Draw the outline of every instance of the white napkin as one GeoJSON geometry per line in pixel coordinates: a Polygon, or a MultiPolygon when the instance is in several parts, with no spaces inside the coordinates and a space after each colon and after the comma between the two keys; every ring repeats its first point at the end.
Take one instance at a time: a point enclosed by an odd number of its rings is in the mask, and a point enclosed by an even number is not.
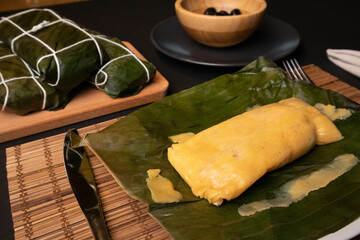
{"type": "Polygon", "coordinates": [[[355,50],[341,49],[327,49],[326,51],[328,59],[338,66],[358,77],[360,77],[360,51],[355,50]]]}

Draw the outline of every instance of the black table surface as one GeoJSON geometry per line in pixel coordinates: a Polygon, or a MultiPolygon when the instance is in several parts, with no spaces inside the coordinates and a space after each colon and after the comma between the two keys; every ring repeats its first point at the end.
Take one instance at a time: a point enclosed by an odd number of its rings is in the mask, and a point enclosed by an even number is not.
{"type": "MultiPolygon", "coordinates": [[[[242,67],[215,67],[192,64],[173,59],[161,53],[155,49],[150,40],[150,33],[153,27],[162,20],[175,15],[174,0],[94,0],[92,1],[74,3],[49,7],[64,16],[86,27],[131,43],[150,61],[156,66],[159,71],[169,82],[168,95],[178,92],[209,80],[222,74],[235,72],[242,67]]],[[[355,87],[360,89],[360,79],[339,68],[326,58],[326,48],[360,50],[360,27],[356,24],[360,24],[360,1],[356,0],[339,1],[319,0],[267,0],[268,5],[267,14],[278,18],[288,23],[297,29],[301,38],[300,46],[286,58],[296,58],[301,65],[314,64],[333,75],[355,87]]],[[[0,239],[14,239],[13,223],[11,216],[6,167],[6,157],[5,148],[65,132],[71,128],[79,128],[125,115],[139,108],[139,107],[123,111],[36,134],[0,144],[0,239]]],[[[0,16],[6,16],[14,12],[0,13],[0,16]]],[[[280,65],[282,59],[275,61],[280,65]]]]}

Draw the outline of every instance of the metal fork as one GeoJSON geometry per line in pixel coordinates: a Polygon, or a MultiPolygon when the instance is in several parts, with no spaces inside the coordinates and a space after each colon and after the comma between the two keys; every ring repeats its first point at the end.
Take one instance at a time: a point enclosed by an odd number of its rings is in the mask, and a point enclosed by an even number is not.
{"type": "Polygon", "coordinates": [[[291,79],[298,79],[303,80],[311,84],[314,84],[309,78],[300,66],[296,59],[295,58],[293,59],[283,61],[283,65],[288,74],[291,79]]]}

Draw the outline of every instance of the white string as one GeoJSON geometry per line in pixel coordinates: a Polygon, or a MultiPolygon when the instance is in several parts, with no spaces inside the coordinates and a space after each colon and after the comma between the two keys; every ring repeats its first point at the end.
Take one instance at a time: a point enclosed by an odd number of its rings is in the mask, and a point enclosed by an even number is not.
{"type": "MultiPolygon", "coordinates": [[[[29,79],[33,77],[34,76],[23,76],[21,77],[16,77],[8,79],[4,79],[3,83],[8,83],[13,81],[25,79],[29,79]]],[[[1,83],[0,83],[1,86],[3,84],[1,83]]]]}
{"type": "MultiPolygon", "coordinates": [[[[37,41],[50,51],[52,53],[40,57],[37,61],[36,68],[38,69],[32,71],[32,70],[26,62],[21,59],[25,65],[32,77],[24,77],[14,78],[5,80],[1,74],[1,83],[0,85],[4,85],[6,89],[6,96],[4,101],[3,110],[5,109],[6,104],[8,100],[9,92],[8,85],[7,87],[6,82],[27,78],[32,78],[43,92],[44,93],[44,97],[42,109],[46,108],[46,100],[47,98],[45,89],[41,85],[36,79],[33,71],[38,75],[40,75],[39,65],[42,60],[48,57],[52,56],[55,60],[57,71],[57,79],[55,83],[47,83],[51,86],[57,86],[61,78],[60,65],[59,60],[56,54],[67,50],[79,44],[89,41],[93,41],[97,49],[99,55],[100,61],[101,66],[103,62],[102,52],[99,45],[95,38],[98,38],[111,43],[122,48],[129,53],[111,60],[107,63],[100,69],[96,75],[95,80],[95,84],[97,88],[103,85],[107,82],[108,77],[107,73],[102,70],[111,63],[121,58],[130,56],[134,57],[145,70],[147,75],[147,79],[146,83],[150,81],[150,76],[149,71],[143,63],[132,51],[120,44],[116,42],[103,37],[98,35],[94,35],[90,34],[69,20],[61,18],[60,16],[53,11],[49,9],[30,9],[25,11],[14,14],[8,17],[3,17],[0,21],[0,25],[4,20],[12,24],[22,32],[21,34],[12,39],[11,44],[11,49],[15,54],[14,44],[17,40],[26,35],[27,36],[32,38],[37,41]],[[85,39],[73,44],[56,51],[40,39],[35,36],[31,34],[42,29],[56,24],[61,22],[67,24],[77,29],[82,32],[89,37],[89,39],[85,39]],[[34,11],[45,11],[49,12],[59,20],[50,22],[45,20],[42,22],[34,26],[30,30],[26,31],[23,28],[12,21],[11,18],[25,14],[34,11]],[[105,75],[104,81],[100,83],[97,82],[98,74],[101,73],[105,75]]],[[[0,60],[3,59],[17,55],[13,54],[0,57],[0,60]]]]}
{"type": "Polygon", "coordinates": [[[42,110],[45,109],[47,100],[47,95],[46,91],[40,83],[36,80],[35,76],[31,70],[31,69],[27,63],[22,59],[20,57],[21,61],[22,61],[29,72],[31,74],[32,78],[34,81],[42,91],[43,93],[43,101],[42,110]]]}
{"type": "MultiPolygon", "coordinates": [[[[100,63],[102,66],[103,60],[102,52],[99,45],[95,38],[98,38],[111,43],[115,45],[120,47],[126,51],[138,61],[141,66],[145,69],[147,77],[146,83],[150,81],[150,75],[148,70],[141,60],[131,51],[129,49],[118,43],[103,37],[99,35],[94,35],[90,34],[69,20],[61,18],[60,16],[53,11],[49,9],[31,9],[12,15],[6,18],[4,16],[0,22],[7,21],[19,29],[23,33],[11,40],[11,48],[14,53],[14,45],[15,41],[24,36],[28,36],[39,42],[51,52],[50,54],[40,57],[37,61],[35,73],[40,76],[40,70],[39,65],[41,61],[45,58],[52,56],[55,61],[57,69],[57,79],[55,83],[49,83],[50,86],[57,86],[61,78],[60,74],[60,64],[56,54],[63,51],[67,50],[81,43],[92,40],[95,44],[100,58],[100,63]],[[46,27],[56,24],[61,22],[70,25],[75,28],[87,35],[91,39],[86,39],[66,47],[57,51],[54,50],[44,42],[38,38],[30,34],[39,30],[46,27]],[[18,25],[9,19],[11,18],[22,15],[33,11],[45,11],[49,12],[59,20],[50,22],[45,20],[32,28],[30,31],[26,31],[18,25]]],[[[106,73],[101,70],[105,68],[103,66],[98,72],[96,76],[96,86],[98,87],[106,83],[108,77],[106,73]],[[97,83],[97,77],[100,72],[105,75],[105,80],[101,83],[97,83]]],[[[114,60],[109,61],[113,62],[114,60]]],[[[120,58],[116,58],[116,60],[120,58]]]]}
{"type": "MultiPolygon", "coordinates": [[[[9,89],[6,83],[9,81],[5,81],[1,72],[0,73],[0,81],[1,79],[0,85],[4,85],[5,89],[5,94],[4,101],[1,111],[4,111],[6,107],[8,101],[9,93],[9,89]]],[[[15,54],[8,54],[10,55],[5,55],[0,57],[0,60],[4,60],[4,59],[16,56],[15,54]]]]}
{"type": "Polygon", "coordinates": [[[94,35],[95,38],[98,38],[111,43],[115,45],[120,47],[126,51],[139,62],[141,66],[145,69],[147,75],[147,79],[146,83],[148,83],[150,80],[150,75],[148,70],[141,60],[130,50],[124,46],[114,41],[108,39],[99,35],[94,35]]]}
{"type": "MultiPolygon", "coordinates": [[[[4,103],[2,109],[2,111],[4,111],[8,101],[9,95],[9,89],[6,83],[9,82],[17,80],[32,78],[33,78],[33,74],[31,72],[32,76],[27,76],[11,78],[11,79],[4,80],[3,76],[0,71],[1,83],[0,85],[4,85],[4,86],[6,90],[6,94],[4,99],[4,103]]],[[[2,18],[0,21],[0,25],[3,21],[7,21],[12,22],[8,19],[14,17],[36,10],[34,9],[30,9],[26,11],[25,11],[15,14],[12,15],[7,18],[3,17],[2,18]]],[[[11,54],[9,55],[1,56],[0,59],[5,59],[7,58],[16,56],[16,54],[11,54]]],[[[2,40],[1,43],[3,43],[2,40]]],[[[15,25],[16,27],[16,24],[15,25]]],[[[21,31],[21,28],[20,29],[21,31]]]]}
{"type": "Polygon", "coordinates": [[[17,53],[14,50],[14,42],[18,39],[26,35],[30,37],[39,42],[49,50],[49,51],[54,52],[54,50],[49,46],[41,40],[38,38],[30,34],[29,33],[33,31],[32,29],[27,31],[26,31],[18,25],[11,20],[7,18],[4,17],[3,20],[7,21],[13,25],[17,28],[23,33],[13,38],[11,42],[11,48],[12,52],[17,53]]]}
{"type": "MultiPolygon", "coordinates": [[[[39,66],[41,61],[45,58],[50,57],[52,56],[55,60],[57,64],[58,70],[58,74],[60,71],[58,61],[56,54],[62,52],[71,48],[84,42],[91,41],[91,39],[86,39],[82,40],[73,44],[63,48],[53,53],[46,55],[44,55],[37,60],[36,67],[36,73],[38,73],[40,72],[40,68],[39,66]]],[[[47,83],[51,86],[57,86],[59,82],[60,78],[58,77],[56,82],[54,83],[47,83]]]]}
{"type": "Polygon", "coordinates": [[[33,72],[40,77],[40,74],[37,70],[33,69],[32,70],[33,72]]]}
{"type": "Polygon", "coordinates": [[[9,93],[9,89],[7,85],[4,80],[2,73],[0,71],[0,79],[2,84],[4,85],[6,93],[5,94],[4,102],[2,107],[2,111],[4,111],[8,101],[9,93]]]}
{"type": "Polygon", "coordinates": [[[4,85],[4,86],[6,90],[6,96],[5,94],[4,104],[2,108],[2,110],[3,112],[7,104],[9,96],[9,88],[6,83],[7,83],[18,80],[26,79],[30,79],[34,80],[34,81],[42,91],[44,98],[43,96],[42,110],[45,109],[46,106],[47,94],[45,90],[38,81],[37,81],[35,76],[30,76],[18,77],[7,79],[5,80],[0,71],[0,76],[1,80],[0,85],[4,85]]]}
{"type": "Polygon", "coordinates": [[[39,72],[40,72],[38,64],[45,57],[52,56],[55,60],[57,71],[57,78],[55,83],[49,83],[50,86],[57,86],[61,78],[60,65],[59,61],[56,55],[58,53],[69,49],[81,43],[92,40],[96,47],[99,55],[100,61],[101,66],[103,64],[103,58],[102,53],[99,45],[92,35],[88,33],[72,22],[68,20],[62,18],[50,9],[42,9],[44,10],[36,9],[29,9],[31,10],[24,11],[20,13],[15,14],[8,17],[3,17],[0,23],[6,21],[10,23],[20,30],[23,33],[19,35],[12,39],[11,44],[11,49],[15,54],[14,44],[18,39],[26,35],[26,36],[30,37],[39,42],[51,52],[51,54],[43,56],[37,61],[37,74],[40,75],[39,72]],[[54,50],[44,42],[40,39],[30,34],[31,33],[38,31],[43,28],[51,26],[61,22],[67,24],[77,29],[89,37],[91,39],[86,39],[86,41],[82,40],[76,43],[66,47],[57,51],[54,50]],[[33,11],[45,11],[49,12],[59,19],[58,20],[51,22],[45,20],[41,23],[35,26],[30,30],[26,31],[18,25],[9,19],[11,18],[22,15],[33,11]]]}
{"type": "Polygon", "coordinates": [[[95,86],[100,89],[99,86],[101,86],[105,84],[106,84],[108,78],[108,74],[102,70],[109,65],[111,63],[118,60],[123,58],[126,57],[131,56],[131,54],[125,54],[127,55],[123,55],[113,59],[106,63],[97,73],[95,77],[95,86]],[[98,76],[100,72],[105,75],[105,78],[103,82],[99,83],[97,82],[98,80],[98,76]]]}
{"type": "Polygon", "coordinates": [[[0,60],[2,60],[8,58],[14,57],[17,55],[15,54],[10,54],[8,55],[0,56],[0,60]]]}
{"type": "MultiPolygon", "coordinates": [[[[37,81],[36,77],[31,70],[31,69],[29,66],[23,59],[19,58],[27,69],[30,74],[30,76],[14,77],[15,78],[5,79],[4,78],[0,71],[1,77],[0,75],[1,79],[0,85],[4,85],[6,92],[5,98],[4,99],[4,103],[2,109],[3,112],[7,104],[9,96],[9,88],[6,83],[7,83],[18,80],[27,79],[31,79],[36,83],[43,93],[43,100],[42,109],[45,109],[46,105],[47,95],[46,91],[41,84],[37,81]]],[[[14,54],[12,54],[10,55],[1,56],[0,59],[1,60],[7,58],[17,56],[14,54]]]]}
{"type": "MultiPolygon", "coordinates": [[[[8,17],[4,17],[0,20],[0,24],[5,21],[10,23],[22,32],[21,34],[12,39],[11,44],[11,50],[15,53],[14,43],[19,39],[25,35],[39,42],[46,48],[51,52],[51,54],[43,56],[38,60],[36,65],[37,71],[35,69],[34,72],[38,75],[40,75],[39,63],[46,57],[53,56],[56,64],[57,70],[57,79],[55,84],[48,84],[51,86],[57,86],[61,78],[60,74],[60,66],[59,61],[56,55],[57,53],[62,52],[71,48],[77,45],[88,41],[92,41],[95,43],[97,50],[99,54],[101,65],[103,61],[101,52],[100,47],[95,39],[88,33],[79,27],[75,24],[62,18],[54,12],[50,10],[46,9],[42,10],[36,9],[30,9],[25,11],[12,15],[8,17]],[[56,51],[40,39],[30,34],[32,33],[40,30],[40,29],[54,25],[61,22],[70,25],[79,30],[89,37],[89,39],[85,39],[66,47],[56,51]],[[58,20],[50,22],[45,20],[42,22],[34,26],[30,30],[26,31],[20,26],[11,20],[9,19],[34,11],[47,11],[54,15],[58,20]]],[[[45,109],[46,105],[47,95],[46,91],[41,84],[37,81],[35,76],[32,70],[29,66],[24,60],[20,58],[31,75],[31,76],[18,77],[5,80],[0,72],[1,81],[0,85],[4,85],[6,92],[2,109],[3,112],[8,102],[9,94],[9,88],[6,83],[17,80],[26,79],[31,78],[36,83],[43,93],[44,98],[43,99],[42,109],[45,109]]],[[[0,60],[15,56],[17,55],[15,54],[8,55],[2,56],[1,55],[0,60]]]]}
{"type": "MultiPolygon", "coordinates": [[[[21,31],[24,32],[12,39],[11,44],[11,48],[12,52],[16,53],[14,46],[15,41],[16,41],[20,38],[26,35],[26,36],[30,37],[39,42],[51,52],[52,52],[52,57],[53,55],[56,64],[57,72],[57,78],[56,82],[57,84],[59,82],[60,78],[60,69],[59,62],[56,56],[56,52],[53,49],[40,39],[28,33],[33,31],[32,30],[26,31],[23,29],[18,25],[9,19],[7,18],[3,18],[3,20],[5,20],[9,22],[21,31]]],[[[54,85],[56,86],[58,84],[54,85]]]]}
{"type": "MultiPolygon", "coordinates": [[[[16,13],[7,17],[7,18],[11,18],[19,16],[33,11],[38,11],[41,9],[32,8],[34,9],[30,9],[20,12],[16,13]]],[[[1,24],[1,20],[0,22],[1,24]]]]}
{"type": "Polygon", "coordinates": [[[49,24],[50,22],[45,20],[44,21],[32,27],[31,31],[34,32],[36,32],[40,30],[46,26],[46,24],[49,24]]]}
{"type": "Polygon", "coordinates": [[[45,11],[49,12],[59,19],[60,20],[64,19],[56,13],[50,9],[45,9],[47,8],[43,9],[37,9],[40,11],[45,11]]]}
{"type": "Polygon", "coordinates": [[[0,75],[1,80],[0,85],[4,85],[6,92],[6,94],[4,100],[4,104],[2,108],[2,110],[3,112],[7,104],[9,96],[9,88],[6,83],[8,83],[14,81],[25,79],[32,79],[38,86],[42,91],[44,96],[43,99],[42,110],[45,109],[46,106],[47,94],[44,88],[43,87],[36,78],[36,76],[28,76],[18,77],[7,79],[5,80],[0,72],[1,77],[0,75]]]}
{"type": "Polygon", "coordinates": [[[100,65],[104,64],[103,63],[103,58],[102,54],[101,49],[98,43],[91,34],[88,33],[84,30],[75,24],[68,20],[64,19],[62,19],[63,23],[66,23],[76,28],[81,31],[88,36],[93,40],[96,46],[99,56],[100,61],[100,65]]]}
{"type": "Polygon", "coordinates": [[[91,39],[92,39],[95,44],[99,55],[100,60],[100,64],[101,66],[103,62],[103,58],[102,54],[101,49],[98,43],[94,38],[92,34],[90,34],[80,27],[71,21],[67,19],[61,18],[60,16],[50,9],[45,9],[43,10],[51,13],[64,23],[65,23],[72,26],[82,32],[86,35],[91,39]]]}

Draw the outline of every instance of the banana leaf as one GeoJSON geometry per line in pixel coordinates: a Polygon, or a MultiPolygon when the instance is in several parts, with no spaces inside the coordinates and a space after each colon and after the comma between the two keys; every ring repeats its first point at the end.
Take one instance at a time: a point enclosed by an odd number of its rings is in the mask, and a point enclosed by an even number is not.
{"type": "Polygon", "coordinates": [[[118,39],[95,34],[93,35],[97,42],[101,45],[105,52],[104,55],[108,56],[109,60],[105,62],[99,71],[90,78],[90,82],[94,84],[97,88],[102,89],[110,96],[113,98],[121,97],[125,97],[137,94],[148,83],[154,78],[156,71],[155,67],[149,62],[140,60],[118,39]]]}
{"type": "Polygon", "coordinates": [[[38,76],[35,76],[27,64],[14,54],[4,44],[0,43],[0,110],[10,112],[20,115],[24,115],[30,112],[44,109],[49,110],[55,110],[64,107],[67,103],[67,97],[61,93],[55,88],[47,84],[40,81],[38,76]]]}
{"type": "Polygon", "coordinates": [[[42,81],[46,82],[55,87],[66,94],[86,79],[89,79],[98,88],[103,90],[110,96],[114,98],[121,97],[125,97],[136,94],[148,83],[152,80],[156,72],[155,67],[149,62],[138,59],[119,39],[103,36],[99,33],[79,26],[70,20],[63,18],[53,11],[49,9],[31,9],[3,18],[0,22],[0,40],[7,44],[13,52],[26,61],[34,71],[38,74],[42,81]]]}
{"type": "Polygon", "coordinates": [[[65,94],[85,80],[100,66],[102,60],[100,47],[90,34],[85,31],[69,20],[62,18],[50,9],[30,9],[4,18],[0,22],[0,40],[7,44],[11,50],[28,63],[32,69],[36,71],[43,81],[48,83],[52,86],[54,86],[65,94]]]}
{"type": "Polygon", "coordinates": [[[88,134],[83,141],[103,162],[117,181],[129,195],[148,204],[150,213],[169,233],[175,239],[184,239],[188,240],[209,239],[315,239],[340,229],[356,219],[360,216],[359,202],[360,198],[360,163],[349,171],[331,182],[325,187],[310,193],[307,197],[287,207],[277,207],[262,211],[247,217],[239,216],[238,209],[242,204],[274,198],[275,194],[283,184],[291,180],[318,170],[341,154],[351,153],[360,158],[360,106],[340,94],[301,82],[288,80],[284,72],[268,59],[261,57],[241,70],[232,74],[226,74],[194,87],[167,97],[134,112],[98,133],[88,134]],[[219,207],[211,205],[206,200],[195,197],[187,185],[169,163],[167,157],[167,149],[172,143],[167,137],[186,132],[198,132],[241,113],[250,107],[272,103],[293,96],[297,97],[312,105],[316,103],[330,104],[352,110],[352,116],[344,120],[338,120],[334,122],[344,136],[342,141],[322,146],[316,146],[311,152],[278,170],[268,173],[237,198],[224,203],[219,207]],[[147,169],[160,168],[163,176],[171,180],[176,190],[182,193],[183,199],[180,203],[162,204],[153,202],[149,190],[146,185],[147,169]]]}

